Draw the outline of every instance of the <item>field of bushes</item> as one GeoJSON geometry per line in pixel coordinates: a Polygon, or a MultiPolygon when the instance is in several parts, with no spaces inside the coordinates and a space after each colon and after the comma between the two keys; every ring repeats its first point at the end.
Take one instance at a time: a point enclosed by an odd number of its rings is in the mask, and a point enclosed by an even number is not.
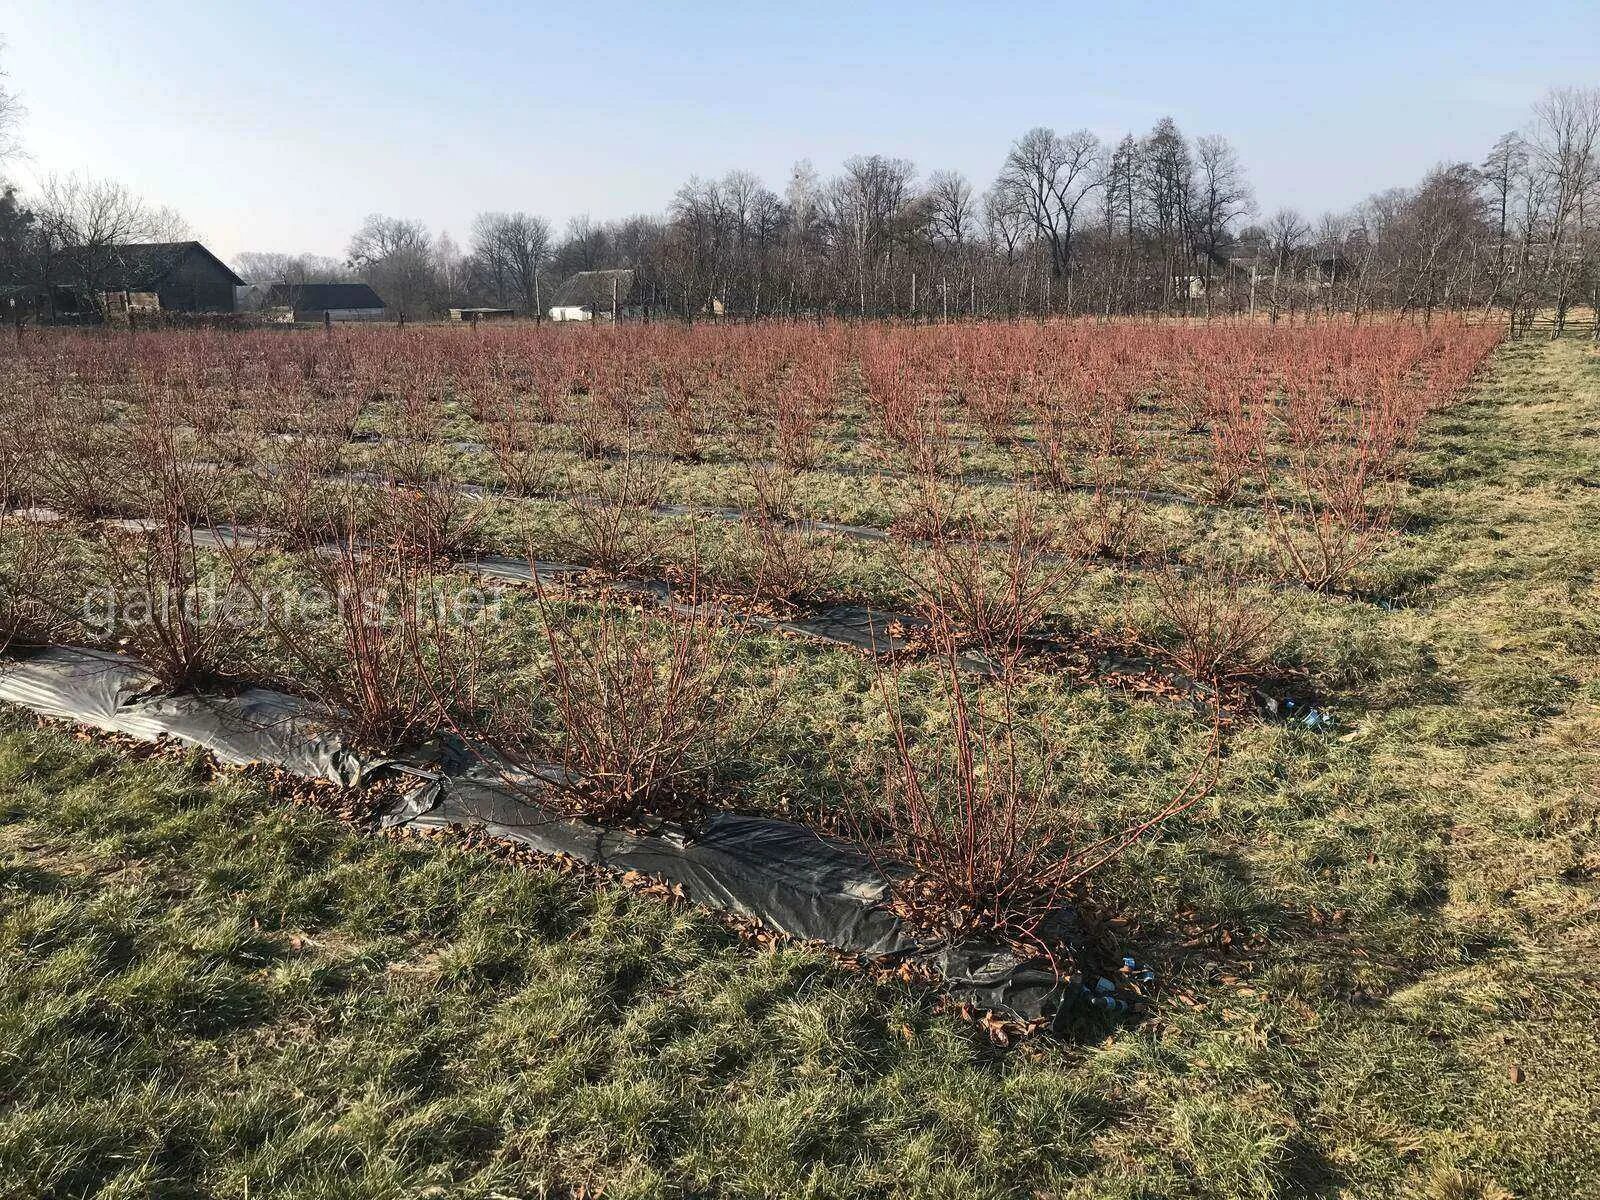
{"type": "Polygon", "coordinates": [[[243,1193],[252,1178],[288,1194],[466,1191],[847,1193],[890,1188],[967,1193],[1528,1195],[1581,1177],[1584,1049],[1570,1027],[1593,1016],[1593,975],[1568,957],[1593,939],[1594,585],[1597,359],[1578,341],[1506,344],[1482,325],[1380,321],[1303,327],[1143,324],[406,329],[294,333],[29,334],[0,359],[0,636],[18,660],[41,642],[119,649],[177,694],[267,685],[318,703],[351,743],[374,750],[447,741],[508,769],[550,765],[539,799],[584,822],[641,829],[729,810],[798,819],[885,864],[898,917],[931,938],[993,937],[1066,973],[1150,963],[1128,1012],[1092,1008],[1052,1035],[942,1004],[937,979],[890,981],[820,950],[735,930],[652,888],[462,839],[371,838],[354,800],[123,746],[107,750],[11,711],[0,747],[0,852],[15,907],[0,923],[0,1009],[18,1065],[0,1091],[0,1174],[22,1194],[243,1193]]]}

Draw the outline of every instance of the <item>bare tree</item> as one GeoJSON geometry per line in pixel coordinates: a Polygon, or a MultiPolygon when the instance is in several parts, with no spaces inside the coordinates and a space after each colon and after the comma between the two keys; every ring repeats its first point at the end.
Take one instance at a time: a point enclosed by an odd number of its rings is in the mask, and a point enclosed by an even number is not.
{"type": "Polygon", "coordinates": [[[599,269],[608,265],[609,240],[605,229],[587,214],[580,214],[569,219],[564,239],[556,254],[559,270],[564,275],[599,269]]]}
{"type": "Polygon", "coordinates": [[[933,265],[937,275],[942,315],[947,321],[952,310],[952,275],[954,279],[954,311],[959,313],[963,306],[963,277],[969,290],[975,287],[973,240],[977,225],[977,208],[971,183],[958,171],[937,171],[930,177],[924,196],[924,204],[928,221],[928,237],[933,265]]]}
{"type": "Polygon", "coordinates": [[[910,161],[875,154],[847,159],[842,175],[834,180],[827,191],[827,209],[836,249],[853,279],[857,312],[864,317],[867,312],[870,279],[873,310],[882,309],[880,285],[888,280],[892,267],[896,220],[910,199],[916,169],[910,161]]]}
{"type": "Polygon", "coordinates": [[[1131,305],[1130,285],[1137,246],[1136,236],[1141,210],[1142,149],[1138,140],[1129,134],[1124,136],[1106,159],[1105,185],[1102,191],[1102,210],[1106,253],[1102,269],[1104,277],[1104,313],[1109,316],[1114,309],[1129,309],[1131,305]]]}
{"type": "Polygon", "coordinates": [[[246,309],[254,309],[270,304],[285,304],[292,309],[298,306],[301,287],[310,284],[343,282],[350,279],[349,267],[340,260],[316,254],[293,254],[278,252],[242,251],[234,259],[232,265],[236,273],[251,286],[241,302],[246,309]]]}
{"type": "Polygon", "coordinates": [[[1072,310],[1071,276],[1073,241],[1083,201],[1105,181],[1100,168],[1101,143],[1086,129],[1062,137],[1046,127],[1037,127],[1016,140],[1007,157],[995,186],[1010,195],[1049,249],[1052,276],[1064,279],[1066,310],[1072,310]]]}
{"type": "Polygon", "coordinates": [[[1202,267],[1207,316],[1213,312],[1212,266],[1219,258],[1221,248],[1230,241],[1234,223],[1254,210],[1254,198],[1236,151],[1224,137],[1213,135],[1197,138],[1195,150],[1197,173],[1194,202],[1194,222],[1197,248],[1202,256],[1202,267]]]}
{"type": "Polygon", "coordinates": [[[1273,324],[1278,321],[1286,291],[1290,298],[1290,316],[1293,312],[1292,292],[1287,286],[1293,275],[1299,254],[1304,248],[1310,227],[1298,211],[1291,208],[1279,208],[1269,220],[1266,228],[1273,259],[1270,317],[1273,324]]]}
{"type": "Polygon", "coordinates": [[[501,238],[513,280],[525,310],[538,319],[542,318],[541,276],[550,257],[552,238],[551,226],[544,218],[518,211],[509,215],[501,225],[501,238]]]}
{"type": "Polygon", "coordinates": [[[732,218],[723,189],[718,181],[692,176],[675,194],[670,211],[682,255],[679,262],[675,289],[682,293],[685,319],[691,319],[696,309],[714,310],[714,302],[725,293],[733,249],[732,218]]]}
{"type": "Polygon", "coordinates": [[[420,222],[374,214],[368,217],[360,229],[352,236],[347,253],[353,262],[366,266],[383,262],[403,253],[425,254],[431,245],[426,227],[420,222]]]}
{"type": "Polygon", "coordinates": [[[752,215],[759,202],[758,196],[766,190],[759,179],[749,171],[733,170],[724,175],[721,186],[727,221],[736,256],[743,250],[750,234],[752,215]]]}
{"type": "Polygon", "coordinates": [[[781,293],[781,284],[771,277],[789,217],[787,205],[773,192],[762,185],[752,195],[747,217],[747,229],[744,244],[745,272],[752,286],[752,304],[750,315],[760,317],[765,302],[769,307],[780,302],[776,297],[781,293]]]}
{"type": "MultiPolygon", "coordinates": [[[[21,203],[14,187],[0,176],[0,282],[20,281],[29,273],[36,228],[36,216],[21,203]]],[[[21,153],[20,127],[25,112],[17,95],[6,86],[4,70],[0,70],[0,167],[21,153]]],[[[13,311],[20,331],[21,311],[13,307],[13,311]]],[[[0,53],[4,53],[5,43],[0,39],[0,53]]],[[[7,302],[15,307],[17,300],[7,302]]]]}
{"type": "Polygon", "coordinates": [[[43,283],[69,286],[104,316],[106,293],[122,290],[127,284],[128,266],[123,248],[132,245],[181,240],[188,232],[181,219],[170,209],[154,208],[116,181],[71,174],[47,176],[33,205],[38,228],[43,283]]]}
{"type": "Polygon", "coordinates": [[[496,305],[506,305],[511,294],[510,269],[500,235],[500,224],[506,218],[504,213],[482,212],[474,218],[471,231],[471,267],[477,290],[490,296],[496,305]]]}
{"type": "Polygon", "coordinates": [[[36,240],[36,216],[22,204],[15,189],[0,180],[0,282],[21,282],[30,275],[36,240]]]}
{"type": "Polygon", "coordinates": [[[1548,216],[1544,277],[1553,290],[1556,310],[1555,334],[1561,333],[1575,282],[1586,271],[1585,250],[1597,185],[1600,181],[1600,88],[1555,88],[1536,104],[1530,144],[1533,156],[1548,180],[1548,216]]]}
{"type": "Polygon", "coordinates": [[[785,222],[781,237],[781,265],[789,279],[787,304],[791,312],[806,309],[820,313],[822,303],[821,290],[822,260],[827,244],[827,234],[823,188],[818,172],[809,160],[802,159],[793,165],[783,196],[785,222]]]}
{"type": "Polygon", "coordinates": [[[1507,239],[1511,226],[1514,198],[1519,180],[1527,168],[1529,159],[1528,147],[1519,133],[1512,131],[1500,137],[1479,167],[1487,191],[1496,233],[1497,278],[1503,277],[1507,261],[1507,239]]]}
{"type": "Polygon", "coordinates": [[[1161,120],[1140,144],[1137,168],[1156,251],[1162,259],[1163,296],[1172,294],[1181,276],[1184,281],[1180,296],[1186,309],[1192,292],[1187,284],[1195,241],[1193,216],[1194,164],[1187,142],[1170,117],[1161,120]]]}
{"type": "Polygon", "coordinates": [[[431,260],[436,291],[435,306],[453,306],[466,294],[469,276],[467,261],[459,246],[447,231],[441,231],[433,240],[431,250],[431,260]]]}
{"type": "Polygon", "coordinates": [[[1349,269],[1348,245],[1354,223],[1351,215],[1331,212],[1323,213],[1318,223],[1316,233],[1320,256],[1328,265],[1328,276],[1322,281],[1324,288],[1324,313],[1331,313],[1338,303],[1339,289],[1347,283],[1346,275],[1349,269]]]}
{"type": "Polygon", "coordinates": [[[437,289],[436,266],[432,241],[426,228],[421,222],[372,214],[353,236],[347,250],[349,261],[401,316],[423,314],[431,306],[437,289]]]}
{"type": "Polygon", "coordinates": [[[1127,134],[1117,145],[1107,159],[1103,210],[1107,235],[1122,235],[1129,246],[1133,244],[1139,216],[1139,180],[1142,173],[1140,145],[1132,134],[1127,134]]]}
{"type": "Polygon", "coordinates": [[[1418,306],[1429,316],[1436,305],[1450,306],[1470,280],[1473,255],[1485,241],[1489,229],[1480,177],[1469,163],[1444,164],[1430,171],[1407,204],[1397,229],[1406,239],[1404,250],[1406,289],[1400,305],[1402,312],[1418,306]]]}
{"type": "Polygon", "coordinates": [[[976,220],[976,213],[972,187],[963,175],[955,171],[937,171],[928,180],[927,195],[931,203],[932,221],[935,236],[943,242],[958,249],[963,248],[971,238],[976,220]]]}
{"type": "Polygon", "coordinates": [[[349,275],[348,267],[339,260],[325,255],[254,251],[242,251],[234,258],[232,266],[239,275],[251,284],[283,284],[328,283],[345,281],[349,275]]]}
{"type": "Polygon", "coordinates": [[[1028,226],[1028,217],[1011,190],[994,187],[985,193],[983,204],[984,230],[992,245],[999,250],[1008,266],[1013,264],[1028,226]]]}
{"type": "MultiPolygon", "coordinates": [[[[7,74],[0,69],[0,165],[21,153],[20,129],[26,111],[16,93],[6,85],[7,74]]],[[[5,43],[0,39],[0,54],[4,53],[5,43]]]]}
{"type": "MultiPolygon", "coordinates": [[[[982,196],[956,171],[936,171],[919,187],[913,163],[879,154],[851,157],[825,186],[809,163],[798,164],[781,196],[747,171],[689,178],[664,213],[608,222],[576,216],[556,246],[546,222],[522,213],[482,213],[474,223],[466,275],[446,288],[537,314],[544,308],[543,280],[604,268],[630,267],[638,300],[695,319],[706,313],[742,318],[834,312],[920,318],[941,312],[1101,311],[1105,315],[1197,308],[1203,296],[1208,317],[1224,302],[1243,309],[1246,292],[1233,281],[1248,274],[1250,311],[1269,294],[1273,319],[1305,302],[1308,310],[1363,312],[1381,304],[1414,311],[1508,304],[1519,315],[1553,303],[1559,326],[1569,304],[1596,283],[1600,252],[1600,89],[1563,89],[1543,99],[1526,134],[1500,138],[1479,169],[1447,164],[1412,187],[1380,191],[1348,214],[1323,217],[1314,233],[1296,213],[1280,212],[1262,228],[1240,229],[1256,209],[1240,154],[1222,135],[1188,140],[1170,118],[1104,147],[1092,132],[1032,128],[1010,146],[992,188],[982,196]]],[[[351,262],[372,276],[401,308],[437,298],[451,275],[427,231],[413,223],[374,217],[351,243],[351,262]]],[[[247,273],[283,273],[288,265],[262,262],[247,273]]]]}
{"type": "Polygon", "coordinates": [[[491,285],[497,303],[505,304],[512,299],[523,312],[537,318],[542,314],[541,276],[551,256],[552,236],[549,224],[544,218],[518,211],[513,213],[479,213],[473,224],[471,262],[476,276],[491,285]]]}
{"type": "MultiPolygon", "coordinates": [[[[1017,272],[1020,254],[1031,225],[1019,200],[1012,191],[995,185],[986,192],[983,199],[983,231],[990,260],[989,274],[993,288],[1003,296],[1004,310],[1014,318],[1022,288],[1012,289],[1009,277],[1017,272]]],[[[986,298],[985,312],[990,311],[986,298]]]]}

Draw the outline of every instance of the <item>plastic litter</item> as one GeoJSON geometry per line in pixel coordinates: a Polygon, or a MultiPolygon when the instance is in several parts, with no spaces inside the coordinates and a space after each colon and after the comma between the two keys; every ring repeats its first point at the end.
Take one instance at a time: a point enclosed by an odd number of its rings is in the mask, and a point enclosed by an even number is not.
{"type": "Polygon", "coordinates": [[[1130,957],[1124,957],[1122,961],[1124,972],[1133,980],[1142,985],[1153,985],[1157,976],[1151,967],[1140,964],[1134,959],[1130,957]]]}
{"type": "Polygon", "coordinates": [[[1259,690],[1255,694],[1256,703],[1265,713],[1291,724],[1296,724],[1314,731],[1327,731],[1336,727],[1336,721],[1330,713],[1304,700],[1291,696],[1274,696],[1259,690]]]}

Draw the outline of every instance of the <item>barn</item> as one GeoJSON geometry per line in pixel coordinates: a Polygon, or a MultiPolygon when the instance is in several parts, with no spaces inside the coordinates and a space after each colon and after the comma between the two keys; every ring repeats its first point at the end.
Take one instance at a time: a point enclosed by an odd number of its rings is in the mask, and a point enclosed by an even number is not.
{"type": "Polygon", "coordinates": [[[265,302],[265,308],[287,311],[294,322],[353,321],[375,321],[384,319],[387,311],[385,303],[369,284],[363,283],[312,283],[290,284],[281,283],[270,286],[265,302]]]}
{"type": "Polygon", "coordinates": [[[199,241],[128,244],[111,247],[107,256],[106,281],[112,289],[129,294],[144,293],[156,297],[162,312],[201,313],[230,313],[235,311],[235,289],[244,286],[244,281],[199,241]]]}

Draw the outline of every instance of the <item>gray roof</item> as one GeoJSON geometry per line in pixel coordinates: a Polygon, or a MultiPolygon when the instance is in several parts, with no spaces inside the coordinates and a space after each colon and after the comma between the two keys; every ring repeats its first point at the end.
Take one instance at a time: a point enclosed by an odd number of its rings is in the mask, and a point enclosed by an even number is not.
{"type": "Polygon", "coordinates": [[[116,266],[121,286],[130,290],[155,291],[187,256],[195,252],[207,259],[236,286],[243,286],[246,282],[199,241],[124,244],[111,247],[111,260],[116,266]]]}
{"type": "Polygon", "coordinates": [[[270,306],[287,306],[299,311],[309,311],[382,309],[386,307],[381,297],[366,283],[313,283],[293,284],[277,283],[270,287],[266,303],[270,306]]]}
{"type": "Polygon", "coordinates": [[[628,269],[581,272],[570,277],[562,286],[554,302],[555,307],[584,307],[594,311],[609,311],[614,295],[619,306],[627,304],[632,291],[634,272],[628,269]]]}

